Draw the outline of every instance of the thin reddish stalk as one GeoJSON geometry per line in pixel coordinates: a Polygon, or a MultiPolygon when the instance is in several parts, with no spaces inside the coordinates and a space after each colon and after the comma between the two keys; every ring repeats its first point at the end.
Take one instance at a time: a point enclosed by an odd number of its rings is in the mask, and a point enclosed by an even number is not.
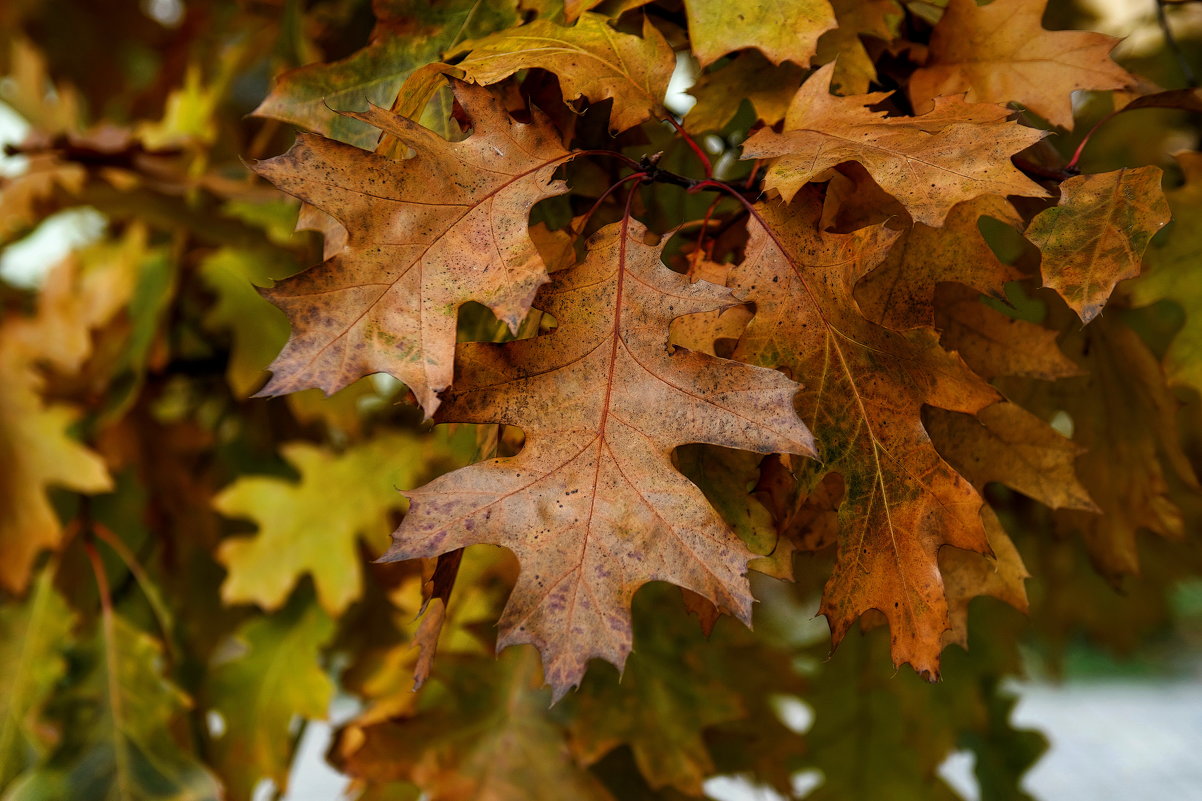
{"type": "Polygon", "coordinates": [[[687,145],[694,153],[702,165],[706,179],[713,178],[713,170],[711,161],[708,156],[704,151],[688,132],[670,114],[667,119],[681,136],[687,145]]]}

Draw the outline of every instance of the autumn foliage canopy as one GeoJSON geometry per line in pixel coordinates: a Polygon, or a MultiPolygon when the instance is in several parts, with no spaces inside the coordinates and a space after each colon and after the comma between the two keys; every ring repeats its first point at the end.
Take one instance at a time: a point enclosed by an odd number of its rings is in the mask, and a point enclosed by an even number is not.
{"type": "MultiPolygon", "coordinates": [[[[1019,784],[1044,742],[1009,723],[1020,643],[1053,664],[1078,639],[1121,652],[1172,632],[1174,585],[1202,574],[1202,494],[1195,471],[1202,377],[1202,164],[1189,53],[1176,46],[1126,58],[1069,3],[1043,0],[603,0],[418,0],[72,4],[46,1],[1,8],[0,98],[25,125],[1,188],[0,246],[74,213],[95,224],[87,241],[25,280],[0,269],[0,677],[0,799],[251,799],[265,779],[283,793],[310,722],[340,711],[327,757],[360,800],[667,799],[703,796],[717,774],[817,799],[957,799],[936,769],[953,750],[972,750],[983,799],[1027,798],[1019,784]],[[692,79],[692,103],[668,86],[674,74],[692,79]],[[804,727],[786,713],[803,702],[813,714],[804,727]]],[[[1180,10],[1165,1],[1164,35],[1180,10]]]]}

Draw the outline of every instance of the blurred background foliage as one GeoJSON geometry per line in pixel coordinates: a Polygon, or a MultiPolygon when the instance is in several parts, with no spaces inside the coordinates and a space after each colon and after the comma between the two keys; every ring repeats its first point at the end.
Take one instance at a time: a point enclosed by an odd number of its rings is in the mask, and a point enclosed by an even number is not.
{"type": "MultiPolygon", "coordinates": [[[[329,762],[347,775],[348,793],[365,801],[426,798],[678,798],[716,791],[716,774],[814,798],[959,798],[938,770],[952,752],[972,752],[981,799],[1025,798],[1020,780],[1046,746],[1041,734],[1012,727],[1013,676],[1197,676],[1202,639],[1202,498],[1191,485],[1202,456],[1202,407],[1189,380],[1168,381],[1160,364],[1183,326],[1202,312],[1188,292],[1160,300],[1127,282],[1105,316],[1082,332],[1054,297],[1016,282],[1010,311],[1062,331],[1064,351],[1093,371],[1073,391],[1015,386],[1006,391],[1082,442],[1120,437],[1123,448],[1096,450],[1095,498],[1112,512],[1130,553],[1087,547],[1097,521],[1055,512],[997,484],[987,492],[1031,573],[1029,616],[989,598],[972,603],[968,651],[950,646],[941,684],[891,668],[885,631],[854,634],[832,656],[825,622],[813,619],[830,554],[799,555],[796,584],[758,576],[755,631],[723,618],[707,638],[672,588],[651,586],[635,599],[636,647],[623,677],[598,664],[581,690],[550,709],[534,652],[523,645],[493,659],[493,624],[517,570],[504,551],[469,548],[444,623],[438,660],[424,689],[411,691],[420,656],[412,646],[433,564],[372,565],[406,504],[397,492],[483,456],[515,449],[521,434],[488,427],[425,428],[401,385],[366,379],[327,399],[315,390],[270,400],[252,398],[288,332],[283,316],[254,290],[321,260],[321,235],[296,229],[299,204],[255,178],[245,163],[286,150],[298,125],[368,147],[375,144],[329,109],[367,99],[390,106],[404,77],[464,39],[532,15],[561,16],[554,3],[428,3],[406,0],[9,0],[0,5],[0,128],[7,143],[0,187],[0,654],[0,796],[4,799],[245,799],[283,796],[308,725],[339,709],[329,762]],[[1164,484],[1159,523],[1123,515],[1125,481],[1164,484]]],[[[1160,109],[1119,116],[1100,129],[1081,163],[1086,172],[1157,163],[1183,181],[1168,153],[1198,147],[1199,115],[1160,109]]],[[[1180,62],[1165,50],[1153,3],[1108,4],[1053,2],[1046,25],[1097,29],[1128,37],[1117,54],[1125,66],[1168,88],[1185,85],[1180,62]]],[[[614,177],[579,161],[572,199],[535,213],[553,229],[589,206],[614,177]]],[[[726,171],[755,113],[747,101],[707,128],[706,144],[726,171]]],[[[644,197],[642,216],[653,224],[699,217],[705,205],[663,186],[644,197]]],[[[684,149],[666,128],[648,124],[616,144],[637,155],[665,148],[665,163],[686,170],[684,149]]],[[[1202,203],[1186,194],[1174,196],[1177,219],[1152,245],[1189,254],[1202,203]]],[[[1065,159],[1111,106],[1109,96],[1082,96],[1075,132],[1047,140],[1065,159]]],[[[1202,29],[1195,5],[1168,9],[1189,65],[1202,74],[1202,29]]],[[[461,316],[464,339],[496,337],[496,321],[476,307],[461,316]]],[[[908,36],[922,38],[941,3],[907,3],[908,36]]],[[[670,40],[684,25],[680,5],[664,1],[651,12],[670,40]]],[[[995,231],[994,248],[1020,266],[1031,248],[995,231]]],[[[575,124],[580,143],[606,136],[595,108],[575,124]]],[[[454,134],[442,97],[423,110],[426,122],[454,134]]],[[[799,81],[796,75],[763,63],[764,80],[799,81]]],[[[616,18],[624,3],[601,6],[616,18]]]]}

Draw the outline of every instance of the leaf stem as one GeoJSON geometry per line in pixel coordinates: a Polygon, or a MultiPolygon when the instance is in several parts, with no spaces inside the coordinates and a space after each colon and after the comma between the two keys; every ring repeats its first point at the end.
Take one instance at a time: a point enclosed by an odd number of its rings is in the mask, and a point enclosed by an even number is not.
{"type": "Polygon", "coordinates": [[[709,157],[695,140],[680,124],[673,116],[669,115],[665,118],[676,130],[683,139],[687,145],[695,153],[703,168],[707,180],[713,177],[713,170],[712,163],[709,157]]]}

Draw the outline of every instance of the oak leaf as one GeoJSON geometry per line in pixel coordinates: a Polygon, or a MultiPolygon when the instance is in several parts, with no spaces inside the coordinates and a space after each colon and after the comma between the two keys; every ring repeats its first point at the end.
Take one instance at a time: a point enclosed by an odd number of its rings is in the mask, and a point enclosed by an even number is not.
{"type": "Polygon", "coordinates": [[[831,0],[838,26],[822,35],[817,44],[816,60],[821,64],[836,62],[831,84],[847,94],[864,94],[877,76],[875,65],[862,40],[861,36],[870,36],[887,43],[897,36],[904,14],[897,0],[831,0]]]}
{"type": "Polygon", "coordinates": [[[1086,324],[1099,314],[1118,281],[1138,275],[1143,254],[1154,234],[1170,220],[1171,212],[1160,188],[1162,172],[1158,167],[1148,166],[1099,174],[1076,176],[1062,182],[1060,203],[1035,215],[1027,229],[1026,236],[1042,253],[1041,269],[1045,285],[1057,291],[1086,324]]]}
{"type": "Polygon", "coordinates": [[[472,300],[485,304],[515,331],[539,285],[546,280],[545,268],[527,233],[529,211],[536,202],[567,190],[550,179],[556,168],[570,157],[552,127],[538,113],[529,125],[513,121],[498,98],[485,89],[455,82],[454,92],[473,123],[473,134],[461,142],[450,142],[409,120],[375,107],[352,116],[374,125],[413,149],[417,155],[400,162],[317,136],[305,135],[284,155],[259,163],[255,169],[281,188],[337,218],[348,230],[348,245],[325,262],[263,292],[290,316],[294,332],[271,368],[274,376],[260,394],[277,395],[315,386],[330,394],[367,374],[385,371],[409,386],[428,415],[438,406],[437,393],[451,383],[458,306],[472,300]]]}
{"type": "Polygon", "coordinates": [[[545,20],[538,20],[521,27],[500,32],[488,37],[463,43],[457,50],[470,52],[456,67],[474,82],[485,84],[498,82],[521,70],[537,67],[555,73],[559,78],[565,100],[570,101],[582,96],[594,104],[613,97],[610,125],[612,132],[622,131],[666,113],[661,106],[675,63],[672,48],[649,20],[644,18],[642,38],[614,30],[603,15],[585,12],[573,27],[564,27],[545,20]]]}
{"type": "Polygon", "coordinates": [[[1009,157],[1039,140],[1045,134],[1006,120],[1010,112],[998,106],[965,103],[959,98],[944,98],[929,115],[918,117],[889,117],[867,108],[886,99],[885,92],[842,98],[828,92],[834,65],[826,65],[812,75],[798,91],[786,115],[783,133],[761,130],[744,142],[743,158],[773,158],[765,177],[765,187],[778,191],[787,202],[808,182],[818,180],[824,171],[845,161],[861,162],[881,188],[900,200],[916,221],[938,227],[955,204],[987,194],[1045,196],[1046,192],[1011,165],[1009,157]]]}
{"type": "Polygon", "coordinates": [[[72,701],[75,711],[49,759],[21,777],[11,799],[82,798],[158,801],[165,799],[184,801],[218,801],[224,796],[216,778],[195,755],[181,746],[173,732],[181,714],[192,707],[192,700],[164,675],[162,644],[120,616],[106,612],[94,637],[79,654],[80,679],[62,699],[72,701]]]}
{"type": "Polygon", "coordinates": [[[749,0],[735,4],[724,0],[685,0],[691,48],[701,66],[707,66],[725,54],[744,48],[756,48],[775,64],[787,60],[805,67],[815,53],[819,36],[837,26],[835,15],[828,0],[749,0]]]}
{"type": "Polygon", "coordinates": [[[33,582],[27,598],[18,605],[9,605],[0,610],[0,682],[6,690],[0,697],[0,789],[6,788],[19,773],[30,766],[31,757],[42,755],[47,749],[47,727],[41,725],[40,712],[68,668],[64,652],[75,622],[75,614],[54,587],[51,570],[44,570],[33,582]]]}
{"type": "Polygon", "coordinates": [[[851,295],[857,280],[882,260],[898,233],[879,226],[841,235],[819,230],[820,203],[807,192],[792,205],[760,204],[754,207],[745,259],[732,271],[729,285],[758,309],[733,355],[752,363],[781,367],[807,382],[799,401],[802,416],[811,429],[820,432],[820,463],[804,464],[803,491],[815,489],[828,472],[840,473],[846,487],[839,513],[840,528],[836,566],[824,590],[820,612],[828,617],[836,645],[862,613],[877,608],[891,623],[894,664],[909,663],[920,673],[936,677],[944,630],[950,625],[936,554],[945,544],[983,553],[989,550],[979,512],[983,502],[977,491],[942,459],[932,445],[919,417],[924,404],[972,415],[999,399],[998,394],[970,371],[959,358],[942,350],[932,329],[922,328],[896,333],[868,321],[851,295]]]}
{"type": "Polygon", "coordinates": [[[334,622],[310,601],[311,595],[298,595],[288,607],[274,615],[254,618],[236,632],[235,637],[245,650],[235,658],[218,663],[208,676],[207,695],[225,723],[225,732],[214,740],[214,756],[232,801],[249,801],[260,778],[270,778],[282,791],[287,788],[292,758],[289,734],[294,718],[325,719],[335,687],[322,668],[320,650],[334,634],[334,622]]]}
{"type": "Polygon", "coordinates": [[[1086,373],[1047,384],[1018,379],[999,380],[1006,395],[1045,419],[1064,412],[1073,425],[1073,439],[1084,451],[1076,460],[1076,473],[1101,513],[1064,509],[1056,513],[1058,527],[1081,533],[1096,569],[1111,580],[1139,571],[1137,532],[1144,528],[1168,539],[1181,539],[1187,530],[1183,513],[1171,490],[1180,483],[1197,490],[1198,480],[1178,436],[1176,421],[1179,403],[1167,385],[1162,367],[1138,335],[1116,316],[1102,316],[1089,326],[1063,338],[1064,348],[1086,373]]]}
{"type": "Polygon", "coordinates": [[[35,559],[42,550],[59,547],[63,536],[62,526],[46,494],[49,487],[56,486],[83,493],[100,493],[112,489],[112,480],[101,458],[70,436],[69,429],[79,415],[66,405],[46,405],[41,397],[42,381],[18,339],[13,336],[21,321],[0,327],[0,494],[5,500],[0,506],[0,535],[4,556],[0,563],[0,587],[11,593],[22,593],[28,583],[35,559]]]}
{"type": "Polygon", "coordinates": [[[800,85],[804,72],[800,67],[786,62],[774,68],[759,52],[749,51],[737,55],[711,71],[704,73],[687,92],[698,100],[684,117],[683,122],[687,130],[695,132],[719,131],[731,121],[744,101],[750,102],[758,120],[772,126],[783,119],[791,101],[800,85]]]}
{"type": "Polygon", "coordinates": [[[949,546],[939,552],[939,566],[944,582],[949,611],[950,626],[944,635],[944,642],[968,648],[968,620],[970,603],[974,598],[984,596],[994,597],[1025,613],[1029,610],[1024,581],[1030,576],[1014,543],[1005,531],[993,509],[986,505],[981,512],[988,539],[990,556],[949,546]]]}
{"type": "Polygon", "coordinates": [[[989,380],[1002,376],[1019,376],[1050,381],[1081,374],[1081,369],[1061,351],[1057,344],[1057,332],[1034,323],[1008,315],[984,303],[976,290],[954,284],[944,284],[936,290],[936,326],[941,332],[940,342],[948,349],[956,351],[977,374],[989,380]]]}
{"type": "Polygon", "coordinates": [[[300,475],[299,483],[266,476],[244,476],[221,492],[213,501],[214,508],[229,517],[249,518],[259,524],[256,536],[225,539],[218,548],[217,557],[229,570],[221,592],[226,604],[253,602],[270,611],[280,608],[304,573],[312,577],[321,606],[331,614],[338,614],[361,595],[362,581],[358,543],[361,536],[373,541],[377,552],[383,548],[378,535],[387,529],[390,512],[403,510],[405,501],[395,490],[414,486],[427,460],[436,455],[437,450],[407,434],[393,433],[379,435],[339,455],[304,442],[281,445],[281,454],[300,475]],[[331,496],[340,500],[331,505],[331,496]]]}
{"type": "Polygon", "coordinates": [[[583,801],[614,801],[597,777],[581,766],[569,751],[566,732],[547,710],[548,693],[537,686],[539,678],[537,658],[530,649],[511,649],[496,659],[455,655],[443,657],[432,681],[442,693],[439,703],[381,723],[365,726],[359,738],[341,738],[334,760],[348,775],[375,783],[407,780],[417,784],[431,801],[557,801],[568,798],[583,801]]]}
{"type": "Polygon", "coordinates": [[[936,229],[919,222],[903,233],[883,264],[867,275],[856,289],[857,300],[869,318],[894,330],[933,325],[935,321],[934,297],[937,284],[947,282],[959,283],[998,298],[1004,297],[1004,283],[1023,277],[1016,269],[1000,262],[978,228],[980,217],[987,216],[1020,228],[1022,220],[1009,202],[997,196],[984,196],[955,205],[949,213],[942,227],[936,229]]]}
{"type": "Polygon", "coordinates": [[[363,148],[373,147],[381,134],[378,128],[335,110],[361,107],[366,103],[391,107],[401,86],[409,76],[467,38],[483,36],[517,23],[519,17],[513,0],[482,2],[478,0],[450,0],[433,4],[419,0],[401,0],[397,2],[373,4],[378,19],[369,44],[346,58],[334,62],[310,64],[288,71],[277,77],[270,93],[252,114],[284,121],[335,140],[363,148]]]}
{"type": "Polygon", "coordinates": [[[499,647],[530,642],[542,651],[546,677],[558,696],[579,682],[589,658],[601,657],[621,667],[631,647],[630,599],[645,582],[663,580],[694,591],[747,622],[752,601],[744,574],[752,555],[691,483],[670,467],[672,449],[694,441],[760,452],[812,453],[812,439],[792,409],[796,384],[776,372],[687,351],[668,352],[669,323],[677,316],[722,308],[738,301],[726,290],[670,272],[660,261],[659,248],[644,244],[645,228],[627,219],[599,231],[583,264],[556,273],[534,304],[560,322],[549,335],[504,344],[468,343],[458,349],[455,385],[448,391],[439,421],[498,422],[523,428],[527,444],[516,457],[491,460],[451,473],[412,493],[412,503],[385,561],[432,556],[475,543],[495,543],[515,552],[522,572],[500,622],[499,647]]]}
{"type": "Polygon", "coordinates": [[[1109,54],[1119,40],[1099,33],[1075,31],[1046,31],[1041,22],[1048,0],[996,0],[984,6],[972,0],[950,0],[943,16],[932,33],[927,63],[910,77],[909,94],[916,110],[923,111],[938,96],[966,93],[968,102],[1001,103],[1016,101],[1060,127],[1070,129],[1073,125],[1071,94],[1076,90],[1099,90],[1118,89],[1134,82],[1134,78],[1111,60],[1109,54]]]}

